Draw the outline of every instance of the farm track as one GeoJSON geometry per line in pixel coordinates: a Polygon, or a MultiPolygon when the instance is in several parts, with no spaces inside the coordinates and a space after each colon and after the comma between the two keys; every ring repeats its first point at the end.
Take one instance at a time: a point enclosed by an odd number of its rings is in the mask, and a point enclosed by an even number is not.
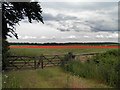
{"type": "Polygon", "coordinates": [[[60,89],[58,88],[66,88],[63,90],[66,90],[68,88],[74,88],[72,89],[77,88],[111,88],[103,83],[98,82],[100,81],[96,81],[89,79],[82,78],[78,76],[73,75],[70,73],[66,72],[62,69],[59,67],[46,67],[45,69],[41,69],[31,70],[27,69],[21,70],[16,70],[18,71],[15,70],[7,72],[3,72],[3,76],[2,83],[3,81],[2,87],[5,88],[10,88],[12,89],[21,88],[25,89],[23,88],[39,88],[37,89],[43,88],[44,90],[44,88],[48,89],[51,88],[51,90],[56,88],[60,89]]]}
{"type": "Polygon", "coordinates": [[[85,46],[79,45],[71,45],[67,46],[67,45],[58,46],[52,45],[54,46],[41,46],[29,45],[25,46],[27,45],[22,45],[16,46],[18,45],[14,45],[12,46],[8,46],[11,48],[120,48],[120,46],[115,45],[111,45],[101,46],[91,46],[83,45],[85,46]]]}

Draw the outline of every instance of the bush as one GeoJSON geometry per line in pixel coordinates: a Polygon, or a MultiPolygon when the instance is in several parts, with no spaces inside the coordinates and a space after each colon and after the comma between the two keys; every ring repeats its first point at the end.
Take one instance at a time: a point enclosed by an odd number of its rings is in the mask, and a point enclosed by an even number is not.
{"type": "Polygon", "coordinates": [[[5,40],[3,38],[2,43],[2,70],[6,70],[6,68],[9,64],[9,62],[7,56],[9,56],[11,54],[8,52],[9,48],[9,43],[5,40]]]}
{"type": "Polygon", "coordinates": [[[89,78],[98,80],[106,83],[111,86],[116,87],[120,87],[120,60],[118,59],[120,56],[120,52],[119,54],[118,50],[112,50],[114,51],[109,51],[105,53],[99,54],[96,56],[95,56],[90,60],[83,63],[79,61],[73,61],[69,62],[69,64],[63,68],[67,71],[70,72],[71,72],[76,75],[78,75],[85,78],[89,78]]]}

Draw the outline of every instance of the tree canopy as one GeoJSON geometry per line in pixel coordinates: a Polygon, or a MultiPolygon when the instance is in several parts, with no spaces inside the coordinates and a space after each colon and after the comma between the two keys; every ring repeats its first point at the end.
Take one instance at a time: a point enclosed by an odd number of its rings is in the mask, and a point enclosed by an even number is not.
{"type": "Polygon", "coordinates": [[[37,2],[3,2],[2,5],[2,37],[3,39],[7,39],[7,36],[13,37],[10,35],[13,34],[17,39],[18,37],[18,36],[16,32],[15,31],[15,25],[20,23],[18,22],[21,21],[21,20],[26,18],[27,17],[29,22],[32,23],[32,20],[35,20],[39,22],[40,20],[43,24],[44,23],[43,20],[41,7],[39,3],[37,2]],[[10,33],[12,34],[9,34],[10,33]]]}

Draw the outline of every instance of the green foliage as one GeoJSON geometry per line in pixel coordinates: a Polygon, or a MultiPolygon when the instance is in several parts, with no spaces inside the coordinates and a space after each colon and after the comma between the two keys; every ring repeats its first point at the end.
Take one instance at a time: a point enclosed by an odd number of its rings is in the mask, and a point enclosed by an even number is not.
{"type": "Polygon", "coordinates": [[[62,61],[61,66],[64,67],[64,65],[73,60],[75,56],[74,56],[72,52],[70,52],[64,56],[62,61]]]}
{"type": "Polygon", "coordinates": [[[9,46],[8,42],[4,39],[2,41],[2,69],[5,70],[7,65],[8,65],[8,61],[7,56],[11,55],[10,54],[8,51],[9,49],[8,45],[9,46]]]}
{"type": "Polygon", "coordinates": [[[95,56],[90,60],[83,63],[83,62],[78,61],[74,61],[69,63],[68,66],[65,66],[64,69],[68,71],[74,73],[72,74],[78,75],[85,78],[90,78],[95,79],[110,85],[116,87],[120,87],[120,62],[119,57],[120,59],[120,52],[119,54],[118,50],[115,50],[111,51],[106,51],[108,52],[101,54],[97,54],[99,55],[95,56]]]}
{"type": "Polygon", "coordinates": [[[2,5],[2,36],[5,40],[7,37],[5,36],[9,36],[11,37],[11,35],[9,33],[9,32],[15,36],[17,38],[18,38],[17,33],[15,31],[15,25],[19,23],[19,21],[20,21],[26,17],[31,24],[32,20],[35,20],[39,22],[40,20],[43,24],[43,20],[41,14],[42,13],[41,8],[38,2],[3,2],[2,5]]]}

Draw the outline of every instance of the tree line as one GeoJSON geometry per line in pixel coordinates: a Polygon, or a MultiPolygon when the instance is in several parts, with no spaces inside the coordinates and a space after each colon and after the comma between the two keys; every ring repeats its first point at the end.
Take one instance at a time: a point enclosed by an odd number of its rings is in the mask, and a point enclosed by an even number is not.
{"type": "Polygon", "coordinates": [[[107,42],[103,42],[91,43],[93,42],[85,43],[71,43],[73,42],[65,43],[32,43],[26,42],[28,43],[24,42],[23,43],[19,42],[15,43],[11,42],[10,45],[120,45],[120,43],[107,42]]]}

